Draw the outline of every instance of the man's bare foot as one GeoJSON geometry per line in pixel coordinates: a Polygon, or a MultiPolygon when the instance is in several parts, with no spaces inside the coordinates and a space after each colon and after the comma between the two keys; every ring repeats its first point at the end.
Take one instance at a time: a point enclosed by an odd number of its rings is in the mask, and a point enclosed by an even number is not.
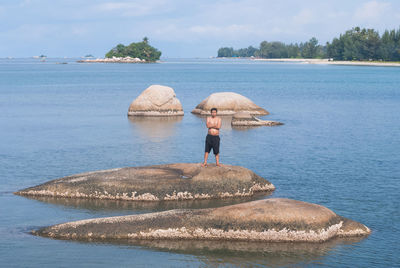
{"type": "Polygon", "coordinates": [[[222,165],[220,163],[216,163],[216,166],[221,167],[222,165]]]}
{"type": "Polygon", "coordinates": [[[207,163],[202,163],[201,165],[202,167],[206,167],[207,165],[207,163]]]}

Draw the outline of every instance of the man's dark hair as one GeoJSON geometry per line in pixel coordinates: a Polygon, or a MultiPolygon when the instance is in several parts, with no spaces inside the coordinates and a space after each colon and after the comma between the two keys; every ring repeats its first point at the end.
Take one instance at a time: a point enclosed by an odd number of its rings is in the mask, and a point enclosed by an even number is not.
{"type": "Polygon", "coordinates": [[[217,112],[218,112],[217,108],[212,108],[211,110],[211,114],[214,110],[217,112]]]}

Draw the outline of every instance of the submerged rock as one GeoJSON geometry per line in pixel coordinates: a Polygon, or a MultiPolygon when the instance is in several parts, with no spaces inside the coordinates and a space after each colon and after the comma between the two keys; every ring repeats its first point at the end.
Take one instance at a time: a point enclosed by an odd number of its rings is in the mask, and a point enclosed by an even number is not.
{"type": "Polygon", "coordinates": [[[271,126],[282,125],[284,124],[276,121],[270,121],[262,120],[250,114],[250,112],[241,112],[235,113],[232,118],[231,125],[234,126],[246,127],[249,126],[271,126]]]}
{"type": "Polygon", "coordinates": [[[128,111],[128,116],[180,116],[184,115],[181,103],[176,97],[174,90],[170,87],[158,85],[152,85],[142,92],[131,104],[128,111]]]}
{"type": "Polygon", "coordinates": [[[240,111],[246,111],[254,115],[268,115],[269,112],[253,103],[251,100],[239,94],[231,92],[220,92],[218,93],[213,93],[199,104],[196,107],[196,108],[191,112],[195,114],[206,115],[210,114],[211,108],[218,108],[218,115],[232,115],[240,111]]]}
{"type": "Polygon", "coordinates": [[[269,182],[248,169],[237,166],[224,165],[220,168],[213,165],[203,167],[199,164],[180,163],[176,164],[137,167],[130,167],[84,173],[50,181],[43,184],[16,192],[17,195],[36,196],[46,196],[76,198],[94,198],[115,200],[154,201],[207,199],[218,198],[251,196],[256,192],[265,192],[272,191],[276,188],[269,182]]]}
{"type": "Polygon", "coordinates": [[[142,240],[184,239],[189,240],[222,240],[283,242],[284,241],[321,242],[337,237],[347,237],[368,235],[371,231],[364,225],[342,217],[325,207],[318,205],[294,200],[277,198],[249,202],[217,208],[201,209],[184,209],[145,214],[83,220],[51,226],[32,232],[37,235],[65,239],[102,239],[121,240],[125,239],[142,240]]]}

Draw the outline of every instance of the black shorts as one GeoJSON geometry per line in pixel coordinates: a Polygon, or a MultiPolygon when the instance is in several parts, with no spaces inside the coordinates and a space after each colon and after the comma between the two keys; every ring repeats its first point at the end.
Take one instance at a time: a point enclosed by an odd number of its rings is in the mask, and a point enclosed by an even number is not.
{"type": "Polygon", "coordinates": [[[211,153],[210,152],[212,148],[215,155],[219,154],[220,141],[220,137],[218,136],[214,136],[209,134],[206,136],[205,145],[205,152],[211,153]]]}

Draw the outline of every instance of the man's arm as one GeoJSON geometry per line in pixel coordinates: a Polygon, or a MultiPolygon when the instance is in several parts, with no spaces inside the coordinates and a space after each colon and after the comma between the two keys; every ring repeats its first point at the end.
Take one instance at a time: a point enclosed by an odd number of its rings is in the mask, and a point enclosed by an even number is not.
{"type": "Polygon", "coordinates": [[[219,130],[221,126],[221,119],[218,120],[217,123],[212,123],[209,117],[207,118],[207,122],[206,124],[208,129],[215,129],[219,130]]]}
{"type": "Polygon", "coordinates": [[[221,128],[222,122],[221,118],[218,118],[217,124],[216,128],[219,130],[221,128]]]}
{"type": "Polygon", "coordinates": [[[207,117],[206,124],[206,125],[208,129],[212,128],[212,124],[210,120],[210,117],[207,117]]]}

